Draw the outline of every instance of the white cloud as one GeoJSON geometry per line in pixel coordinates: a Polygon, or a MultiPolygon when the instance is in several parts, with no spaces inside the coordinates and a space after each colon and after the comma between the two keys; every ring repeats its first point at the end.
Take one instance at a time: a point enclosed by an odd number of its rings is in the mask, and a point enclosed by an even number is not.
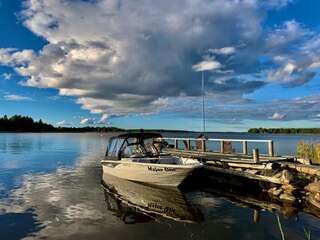
{"type": "Polygon", "coordinates": [[[283,82],[289,82],[291,79],[292,74],[296,71],[297,71],[297,67],[294,63],[290,62],[287,62],[283,67],[283,68],[276,70],[278,71],[272,72],[270,73],[269,77],[271,80],[275,80],[283,82]]]}
{"type": "Polygon", "coordinates": [[[107,123],[108,119],[108,116],[109,118],[108,114],[103,114],[100,119],[99,122],[101,124],[107,124],[108,122],[107,123]]]}
{"type": "Polygon", "coordinates": [[[80,120],[80,124],[88,125],[95,124],[96,123],[96,119],[94,118],[81,118],[80,120]]]}
{"type": "Polygon", "coordinates": [[[218,69],[219,69],[223,66],[217,61],[211,60],[204,60],[192,66],[192,69],[197,72],[202,71],[210,71],[218,69]]]}
{"type": "Polygon", "coordinates": [[[285,7],[289,4],[294,2],[294,0],[269,0],[267,1],[261,1],[262,3],[263,4],[267,6],[268,7],[279,9],[285,7]]]}
{"type": "Polygon", "coordinates": [[[275,120],[283,120],[286,116],[286,114],[282,113],[275,112],[270,118],[270,119],[275,120]]]}
{"type": "MultiPolygon", "coordinates": [[[[256,41],[261,33],[260,17],[257,11],[257,4],[250,1],[221,1],[183,0],[178,3],[170,0],[148,2],[144,0],[140,2],[132,1],[103,0],[99,1],[50,1],[26,0],[23,13],[24,25],[36,34],[47,40],[48,44],[40,51],[36,53],[29,50],[2,49],[0,63],[14,67],[17,73],[27,78],[22,85],[41,88],[51,88],[58,89],[60,95],[73,96],[78,98],[77,102],[93,113],[113,115],[124,115],[134,113],[152,113],[157,112],[167,105],[169,98],[182,95],[191,96],[200,96],[200,92],[194,79],[196,75],[192,70],[192,65],[209,49],[219,49],[219,46],[236,46],[239,42],[256,41]]],[[[196,69],[219,69],[225,63],[216,62],[204,62],[196,69]]],[[[232,47],[220,48],[220,54],[229,54],[233,51],[232,47]]]]}
{"type": "Polygon", "coordinates": [[[320,67],[320,61],[316,61],[316,62],[311,63],[309,67],[309,68],[314,69],[319,69],[320,67]]]}
{"type": "Polygon", "coordinates": [[[57,122],[56,125],[61,126],[66,125],[70,125],[64,120],[57,122]]]}
{"type": "MultiPolygon", "coordinates": [[[[57,89],[60,95],[75,97],[78,104],[92,113],[121,116],[135,113],[149,114],[164,110],[170,104],[169,100],[180,96],[197,97],[202,94],[197,81],[198,76],[193,70],[200,71],[209,70],[208,79],[227,76],[226,81],[219,84],[210,81],[207,87],[208,94],[216,95],[216,101],[225,102],[227,92],[229,101],[246,101],[243,96],[265,85],[263,81],[247,77],[234,77],[243,76],[266,75],[259,62],[260,56],[269,56],[276,64],[269,74],[273,81],[282,84],[300,85],[313,78],[313,72],[309,71],[315,64],[318,54],[311,55],[317,44],[317,37],[306,45],[305,39],[310,37],[312,33],[296,21],[288,21],[274,29],[265,29],[263,23],[266,10],[261,1],[232,1],[182,0],[178,2],[169,0],[157,1],[104,0],[94,1],[71,1],[59,0],[53,1],[27,0],[22,15],[24,25],[37,35],[45,39],[47,43],[40,51],[9,49],[0,49],[0,63],[14,68],[17,74],[24,76],[23,85],[32,87],[57,89]],[[299,44],[293,53],[287,46],[292,44],[299,44]],[[203,54],[215,54],[216,60],[203,54]],[[277,61],[277,56],[282,56],[282,62],[277,61]],[[202,56],[203,62],[195,64],[202,56]],[[309,56],[299,56],[300,52],[309,56]],[[289,64],[295,65],[294,70],[289,64]]],[[[283,7],[291,1],[275,0],[269,2],[268,7],[283,7]]]]}
{"type": "Polygon", "coordinates": [[[222,47],[224,48],[212,49],[207,50],[211,53],[223,55],[230,55],[235,53],[236,52],[236,48],[234,47],[222,47]]]}
{"type": "Polygon", "coordinates": [[[32,98],[25,96],[13,94],[8,94],[3,96],[5,100],[10,101],[31,101],[32,99],[32,98]]]}
{"type": "Polygon", "coordinates": [[[7,73],[3,73],[2,76],[5,80],[10,80],[13,76],[13,74],[7,73]]]}
{"type": "Polygon", "coordinates": [[[308,29],[306,28],[298,22],[294,20],[290,20],[292,21],[286,21],[280,26],[274,29],[267,35],[266,39],[266,43],[267,51],[277,53],[275,52],[279,52],[288,51],[288,48],[294,46],[292,45],[297,44],[301,42],[304,38],[312,35],[312,32],[308,29]]]}

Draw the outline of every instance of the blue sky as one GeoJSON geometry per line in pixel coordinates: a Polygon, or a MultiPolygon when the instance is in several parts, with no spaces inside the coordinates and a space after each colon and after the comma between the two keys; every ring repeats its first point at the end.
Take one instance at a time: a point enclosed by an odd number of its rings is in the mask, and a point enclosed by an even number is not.
{"type": "Polygon", "coordinates": [[[108,0],[88,1],[81,0],[33,1],[0,0],[0,115],[23,114],[60,126],[110,125],[127,128],[151,128],[201,130],[201,70],[205,71],[207,128],[212,131],[244,131],[251,127],[320,127],[320,27],[320,1],[283,0],[257,1],[253,0],[233,1],[212,0],[176,1],[165,0],[157,2],[151,1],[108,0]]]}

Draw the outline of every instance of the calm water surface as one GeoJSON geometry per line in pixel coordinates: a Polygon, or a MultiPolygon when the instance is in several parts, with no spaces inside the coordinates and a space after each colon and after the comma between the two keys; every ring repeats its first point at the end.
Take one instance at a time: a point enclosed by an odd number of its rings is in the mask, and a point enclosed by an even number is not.
{"type": "MultiPolygon", "coordinates": [[[[311,232],[312,239],[320,239],[320,219],[307,213],[288,214],[259,210],[259,220],[254,218],[258,208],[251,204],[244,204],[235,197],[229,197],[208,184],[202,188],[190,188],[186,190],[153,188],[139,184],[119,180],[102,175],[101,168],[99,163],[104,155],[107,140],[110,135],[88,134],[13,134],[1,133],[0,138],[0,239],[141,239],[281,239],[280,224],[286,239],[306,239],[304,231],[311,232]]],[[[209,137],[224,138],[260,138],[275,139],[276,153],[281,154],[293,154],[295,150],[295,144],[302,139],[309,141],[320,141],[320,136],[312,135],[261,135],[227,134],[218,133],[209,137]]]]}

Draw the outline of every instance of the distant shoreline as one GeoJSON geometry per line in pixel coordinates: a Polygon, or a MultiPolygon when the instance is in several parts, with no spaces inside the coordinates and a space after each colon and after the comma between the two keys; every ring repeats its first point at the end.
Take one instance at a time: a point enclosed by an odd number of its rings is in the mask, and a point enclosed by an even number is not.
{"type": "MultiPolygon", "coordinates": [[[[35,121],[30,117],[23,116],[19,115],[15,115],[9,118],[5,115],[4,117],[0,117],[0,133],[81,133],[94,132],[101,133],[124,132],[140,132],[142,129],[125,129],[109,126],[102,126],[68,127],[57,127],[50,124],[46,123],[41,120],[35,121]]],[[[320,128],[252,128],[245,132],[231,132],[236,134],[237,133],[243,134],[247,133],[260,134],[320,134],[320,128]]],[[[144,132],[175,133],[180,133],[201,134],[201,131],[176,130],[162,129],[143,129],[144,132]]],[[[206,134],[213,133],[232,133],[230,132],[211,132],[207,131],[206,134]]]]}
{"type": "Polygon", "coordinates": [[[320,128],[252,128],[248,130],[248,133],[261,134],[320,134],[320,128]]]}

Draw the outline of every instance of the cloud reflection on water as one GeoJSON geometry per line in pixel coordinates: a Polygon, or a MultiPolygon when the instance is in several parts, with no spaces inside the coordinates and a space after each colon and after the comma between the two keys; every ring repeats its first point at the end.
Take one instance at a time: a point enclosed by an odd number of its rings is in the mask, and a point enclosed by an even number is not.
{"type": "MultiPolygon", "coordinates": [[[[18,227],[24,221],[31,226],[38,226],[29,228],[25,231],[19,227],[13,229],[27,239],[39,239],[43,238],[58,239],[142,239],[206,239],[217,237],[224,239],[278,239],[279,234],[273,213],[261,211],[261,222],[253,225],[252,210],[236,204],[210,192],[197,189],[184,192],[187,201],[203,213],[204,220],[194,224],[177,222],[166,218],[162,218],[155,221],[146,221],[142,224],[126,224],[113,212],[109,210],[105,201],[104,190],[101,185],[102,174],[99,162],[104,151],[106,139],[96,135],[70,135],[60,136],[55,139],[51,134],[52,144],[46,142],[47,146],[55,146],[46,151],[47,157],[40,162],[39,156],[33,160],[45,165],[47,158],[54,157],[56,162],[60,162],[65,164],[50,165],[50,171],[42,166],[31,172],[16,172],[13,178],[14,183],[12,187],[1,181],[0,186],[6,194],[0,197],[0,216],[7,221],[16,222],[18,227]],[[64,158],[59,158],[48,150],[66,152],[74,151],[78,157],[68,155],[64,158]],[[25,214],[29,214],[27,219],[19,218],[25,214]],[[15,216],[10,221],[9,216],[15,216]]],[[[303,239],[303,227],[307,226],[312,229],[313,236],[319,236],[319,220],[304,214],[299,214],[299,223],[292,219],[282,219],[285,231],[293,239],[303,239]]],[[[40,155],[44,153],[32,147],[32,156],[40,155]]],[[[22,152],[18,159],[22,160],[31,156],[22,152]]],[[[1,227],[0,234],[1,239],[8,239],[2,237],[4,231],[1,227]]],[[[0,174],[5,176],[7,170],[1,170],[0,174]]],[[[145,200],[145,195],[141,193],[138,197],[145,200]]],[[[130,188],[131,192],[136,193],[134,188],[130,188]]],[[[152,190],[148,190],[152,197],[152,190]]],[[[34,162],[29,162],[33,166],[34,162]]]]}

